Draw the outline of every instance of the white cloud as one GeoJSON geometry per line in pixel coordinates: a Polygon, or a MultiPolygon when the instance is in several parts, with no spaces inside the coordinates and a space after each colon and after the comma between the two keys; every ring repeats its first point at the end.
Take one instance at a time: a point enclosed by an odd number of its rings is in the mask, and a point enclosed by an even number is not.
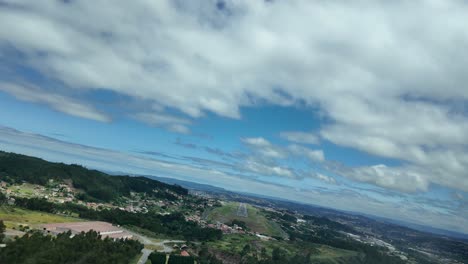
{"type": "MultiPolygon", "coordinates": [[[[44,76],[64,85],[61,97],[69,91],[105,89],[159,105],[163,108],[174,108],[192,117],[200,117],[207,111],[231,118],[240,118],[240,107],[263,102],[281,105],[300,103],[318,108],[324,121],[319,132],[320,137],[336,144],[359,149],[375,155],[402,160],[416,171],[423,171],[418,178],[407,173],[385,173],[384,181],[380,175],[381,169],[370,168],[371,176],[352,178],[402,190],[407,176],[409,181],[434,183],[468,192],[468,121],[466,105],[468,100],[468,58],[467,5],[462,1],[357,1],[227,1],[225,11],[216,10],[215,1],[187,1],[182,4],[172,1],[72,1],[66,4],[61,1],[16,1],[5,1],[0,10],[0,50],[15,49],[25,56],[16,59],[23,65],[41,72],[44,76]]],[[[57,110],[97,120],[108,120],[90,107],[71,101],[74,111],[43,98],[39,90],[28,97],[47,104],[57,110]]],[[[188,132],[188,124],[175,122],[167,128],[180,132],[188,132]]],[[[278,159],[282,154],[272,147],[265,155],[278,159]]],[[[391,168],[401,172],[405,167],[391,168]]]]}
{"type": "Polygon", "coordinates": [[[284,150],[279,147],[275,146],[265,139],[261,137],[257,137],[259,138],[245,138],[241,139],[244,143],[248,145],[251,150],[256,153],[257,153],[266,158],[277,159],[286,158],[287,154],[284,150]]]}
{"type": "Polygon", "coordinates": [[[411,168],[392,168],[382,164],[380,165],[352,168],[342,171],[341,174],[356,180],[363,182],[371,183],[381,187],[395,189],[405,192],[428,191],[429,183],[422,173],[416,171],[412,171],[411,168]]]}
{"type": "Polygon", "coordinates": [[[293,160],[297,163],[306,160],[305,165],[310,171],[314,170],[309,166],[313,163],[321,163],[325,161],[325,156],[322,150],[318,149],[310,149],[306,147],[298,145],[289,145],[285,147],[273,144],[269,141],[261,137],[255,138],[241,138],[242,142],[248,147],[248,152],[243,158],[238,161],[240,163],[236,166],[241,170],[246,170],[265,176],[270,175],[279,177],[294,178],[298,178],[311,177],[325,182],[331,184],[337,184],[332,177],[319,177],[313,172],[305,172],[301,169],[295,166],[288,167],[284,165],[288,162],[287,161],[293,160]]]}
{"type": "Polygon", "coordinates": [[[110,122],[110,117],[100,112],[92,106],[82,103],[70,98],[56,94],[48,93],[34,86],[23,86],[12,83],[4,82],[0,82],[0,90],[8,93],[23,101],[45,104],[58,111],[82,118],[90,119],[102,122],[110,122]]]}
{"type": "Polygon", "coordinates": [[[269,175],[280,177],[292,178],[296,178],[297,177],[293,171],[293,170],[276,165],[267,163],[264,163],[263,161],[255,159],[256,158],[250,158],[242,162],[242,170],[250,171],[263,176],[271,176],[269,175]]]}
{"type": "Polygon", "coordinates": [[[272,145],[270,142],[265,139],[261,137],[256,137],[258,138],[243,138],[242,140],[243,142],[255,147],[271,147],[272,145]]]}
{"type": "Polygon", "coordinates": [[[158,126],[163,127],[169,130],[177,133],[186,134],[190,133],[190,129],[188,127],[191,123],[191,121],[187,119],[174,116],[163,113],[157,112],[150,113],[146,112],[144,113],[138,113],[134,115],[134,118],[154,126],[158,126]]]}
{"type": "Polygon", "coordinates": [[[318,179],[331,184],[337,184],[336,180],[332,177],[324,175],[319,173],[320,174],[317,174],[316,178],[318,178],[318,179]]]}
{"type": "Polygon", "coordinates": [[[283,138],[287,140],[295,143],[310,144],[319,144],[320,140],[318,136],[312,133],[301,132],[297,131],[289,131],[287,132],[281,132],[280,135],[283,138]]]}
{"type": "Polygon", "coordinates": [[[325,160],[325,156],[322,150],[316,149],[310,149],[299,145],[293,144],[288,146],[288,149],[292,155],[298,156],[302,156],[308,158],[310,161],[315,162],[324,162],[325,160]]]}

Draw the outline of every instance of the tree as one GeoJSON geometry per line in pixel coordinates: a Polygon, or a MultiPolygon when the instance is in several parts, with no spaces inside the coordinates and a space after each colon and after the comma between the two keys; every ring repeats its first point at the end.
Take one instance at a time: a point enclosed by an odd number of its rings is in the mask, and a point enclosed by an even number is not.
{"type": "Polygon", "coordinates": [[[5,226],[3,220],[0,220],[0,242],[2,242],[5,236],[4,234],[6,226],[5,228],[5,226]]]}
{"type": "Polygon", "coordinates": [[[268,257],[267,253],[266,248],[263,247],[261,250],[261,255],[260,255],[262,260],[268,259],[268,257]]]}
{"type": "Polygon", "coordinates": [[[0,193],[0,205],[6,203],[7,202],[7,198],[1,191],[0,193]]]}
{"type": "Polygon", "coordinates": [[[194,258],[190,256],[185,256],[171,255],[168,262],[170,264],[194,264],[194,258]]]}
{"type": "Polygon", "coordinates": [[[164,253],[154,252],[150,254],[149,259],[150,260],[152,264],[165,264],[166,262],[166,254],[164,253]]]}
{"type": "Polygon", "coordinates": [[[272,260],[277,263],[281,263],[286,260],[286,252],[283,250],[279,248],[275,247],[272,252],[272,260]]]}
{"type": "Polygon", "coordinates": [[[103,240],[97,232],[91,231],[87,233],[83,232],[72,237],[70,232],[60,234],[55,237],[49,236],[45,236],[40,232],[27,233],[22,237],[8,243],[6,247],[0,250],[0,263],[66,263],[70,264],[87,263],[114,264],[126,264],[141,252],[143,245],[135,240],[114,240],[107,238],[103,240]]]}
{"type": "Polygon", "coordinates": [[[242,257],[247,255],[250,251],[251,250],[250,245],[246,244],[243,248],[241,252],[241,255],[242,257]]]}

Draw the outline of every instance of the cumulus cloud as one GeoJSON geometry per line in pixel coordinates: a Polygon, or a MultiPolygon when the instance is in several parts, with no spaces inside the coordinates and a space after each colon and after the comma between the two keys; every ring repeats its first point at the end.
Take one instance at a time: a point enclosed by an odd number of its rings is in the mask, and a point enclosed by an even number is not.
{"type": "Polygon", "coordinates": [[[363,182],[371,183],[382,187],[400,190],[406,192],[423,191],[427,191],[429,184],[428,180],[420,172],[413,171],[409,168],[392,168],[382,164],[379,165],[362,167],[350,168],[342,172],[342,174],[353,179],[363,182]]]}
{"type": "Polygon", "coordinates": [[[280,135],[283,138],[291,142],[297,143],[308,144],[317,144],[321,141],[320,140],[318,136],[312,133],[301,132],[297,131],[289,131],[285,132],[281,132],[280,135]]]}
{"type": "Polygon", "coordinates": [[[288,146],[288,149],[292,155],[305,157],[311,161],[314,162],[321,162],[325,161],[325,156],[323,152],[323,150],[317,149],[310,149],[299,145],[293,144],[288,146]]]}
{"type": "MultiPolygon", "coordinates": [[[[122,1],[118,3],[114,1],[51,1],[47,3],[15,0],[3,2],[0,8],[0,47],[2,51],[11,49],[22,55],[12,59],[64,86],[54,101],[65,99],[70,91],[88,92],[103,89],[153,103],[165,109],[176,109],[194,119],[209,112],[232,118],[241,118],[239,108],[263,102],[280,105],[293,105],[299,102],[317,108],[325,121],[318,132],[320,137],[335,144],[358,149],[379,156],[401,160],[419,174],[401,172],[407,167],[371,167],[343,173],[354,179],[403,190],[408,181],[418,184],[418,190],[424,190],[429,182],[468,192],[468,121],[467,112],[468,54],[464,51],[468,45],[468,34],[466,30],[468,6],[462,1],[317,1],[304,0],[290,1],[226,1],[223,9],[217,8],[216,1],[122,1]]],[[[42,91],[30,91],[29,100],[45,103],[57,110],[70,114],[103,121],[108,119],[102,114],[97,114],[92,107],[67,101],[78,110],[74,111],[41,97],[42,91]]],[[[143,113],[145,121],[177,132],[188,133],[190,124],[179,119],[174,123],[143,113]]],[[[300,134],[288,135],[298,143],[311,143],[313,137],[300,134]]],[[[265,155],[275,159],[283,155],[273,147],[265,155]]]]}
{"type": "Polygon", "coordinates": [[[323,163],[325,160],[325,156],[322,149],[312,149],[302,146],[294,144],[285,146],[276,145],[261,137],[255,138],[243,138],[242,141],[247,147],[249,153],[246,154],[239,160],[240,164],[238,165],[241,170],[248,170],[256,173],[260,175],[271,175],[280,177],[295,178],[304,178],[306,177],[313,178],[332,184],[336,184],[336,181],[331,177],[327,176],[319,177],[313,170],[310,164],[323,163]],[[287,161],[292,161],[302,164],[301,166],[286,166],[287,161]],[[308,171],[304,171],[299,167],[305,166],[308,171]]]}
{"type": "Polygon", "coordinates": [[[243,142],[253,151],[261,155],[266,158],[274,158],[272,159],[286,158],[287,154],[282,148],[275,146],[265,139],[261,137],[257,138],[243,138],[242,141],[243,142]]]}
{"type": "Polygon", "coordinates": [[[312,149],[302,146],[296,144],[292,144],[285,147],[273,144],[267,140],[261,137],[258,138],[243,138],[242,142],[246,144],[251,151],[257,154],[257,157],[265,158],[270,159],[283,159],[295,157],[304,157],[309,160],[313,162],[321,162],[325,161],[325,156],[322,149],[312,149]]]}

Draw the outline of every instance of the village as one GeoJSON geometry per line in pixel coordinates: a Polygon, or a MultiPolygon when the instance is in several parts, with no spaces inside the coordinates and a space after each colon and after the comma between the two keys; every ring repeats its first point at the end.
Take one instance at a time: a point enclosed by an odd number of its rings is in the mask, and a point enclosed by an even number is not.
{"type": "MultiPolygon", "coordinates": [[[[4,193],[8,200],[8,204],[14,205],[15,201],[15,197],[28,198],[41,198],[51,202],[60,204],[67,203],[72,203],[85,206],[89,209],[97,210],[116,209],[133,213],[147,213],[150,211],[163,215],[168,215],[174,212],[183,212],[186,221],[191,221],[196,223],[202,227],[207,227],[221,230],[225,234],[242,234],[249,233],[256,235],[254,232],[247,232],[241,227],[237,225],[228,225],[217,221],[213,223],[202,219],[203,212],[208,208],[219,206],[219,202],[217,199],[207,196],[194,195],[190,196],[182,196],[175,193],[171,194],[178,198],[176,200],[160,199],[155,198],[143,193],[131,192],[129,197],[121,197],[118,201],[108,202],[87,202],[82,200],[82,196],[80,191],[73,187],[70,183],[55,181],[51,179],[46,185],[31,184],[24,182],[20,184],[9,184],[3,181],[0,182],[0,192],[4,193]]],[[[90,226],[89,230],[97,230],[99,228],[90,226]]]]}
{"type": "Polygon", "coordinates": [[[189,198],[173,193],[170,194],[178,198],[174,201],[166,199],[158,199],[150,196],[144,193],[131,192],[129,197],[121,197],[118,201],[114,201],[110,203],[85,201],[81,192],[68,183],[50,180],[46,185],[31,184],[24,182],[25,183],[11,185],[3,181],[0,182],[0,191],[6,195],[10,204],[14,204],[15,197],[28,198],[41,198],[50,202],[62,204],[67,202],[74,203],[85,206],[90,209],[100,210],[107,209],[118,209],[129,212],[136,213],[147,213],[150,209],[156,211],[160,214],[170,214],[171,212],[178,211],[182,208],[188,211],[202,211],[206,208],[214,205],[214,201],[207,201],[203,203],[193,203],[189,198]]]}

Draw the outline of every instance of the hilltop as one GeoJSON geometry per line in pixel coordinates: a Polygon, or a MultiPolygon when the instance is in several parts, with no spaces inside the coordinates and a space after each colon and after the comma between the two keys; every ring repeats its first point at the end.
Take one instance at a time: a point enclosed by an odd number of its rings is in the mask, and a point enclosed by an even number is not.
{"type": "Polygon", "coordinates": [[[131,192],[144,193],[157,197],[164,198],[174,198],[173,194],[184,195],[188,195],[188,190],[178,185],[167,184],[156,180],[144,177],[120,176],[118,175],[114,176],[95,170],[88,169],[80,165],[49,162],[39,158],[0,151],[0,179],[9,183],[20,183],[24,182],[41,185],[45,185],[52,181],[59,181],[71,183],[72,187],[80,190],[80,194],[85,201],[111,201],[119,198],[123,196],[129,196],[131,192]]]}

